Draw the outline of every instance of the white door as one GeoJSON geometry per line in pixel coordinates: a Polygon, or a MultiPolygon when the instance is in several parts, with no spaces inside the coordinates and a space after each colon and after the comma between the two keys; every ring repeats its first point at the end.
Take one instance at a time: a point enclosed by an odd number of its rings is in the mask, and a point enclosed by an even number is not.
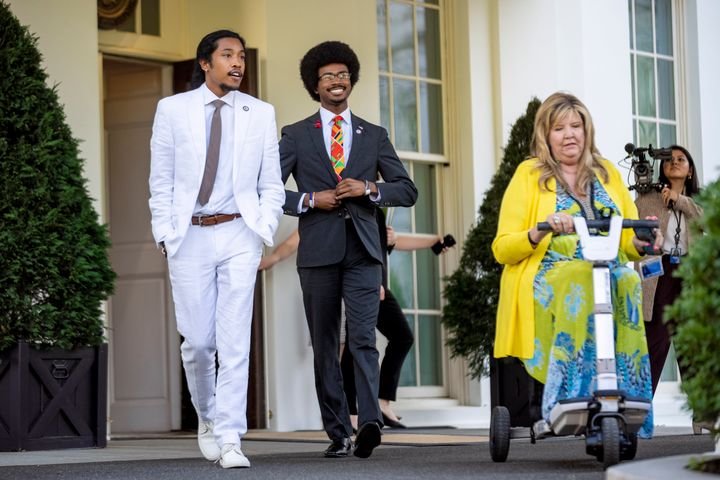
{"type": "Polygon", "coordinates": [[[150,156],[149,144],[154,113],[158,100],[170,91],[163,79],[168,68],[159,65],[106,58],[103,63],[106,172],[109,200],[108,216],[112,243],[111,262],[118,276],[114,295],[111,299],[108,337],[110,346],[110,429],[111,433],[167,431],[180,428],[180,374],[179,341],[175,326],[166,261],[156,248],[151,234],[148,183],[150,156]]]}

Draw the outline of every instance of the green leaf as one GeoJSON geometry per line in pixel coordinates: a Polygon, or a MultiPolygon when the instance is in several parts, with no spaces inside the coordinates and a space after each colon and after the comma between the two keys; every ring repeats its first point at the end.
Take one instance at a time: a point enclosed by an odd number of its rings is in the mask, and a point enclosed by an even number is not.
{"type": "Polygon", "coordinates": [[[55,88],[46,87],[47,78],[34,37],[17,20],[4,2],[0,2],[0,61],[4,74],[0,78],[0,253],[0,351],[23,339],[36,346],[54,345],[66,348],[100,344],[103,340],[102,303],[112,293],[115,275],[108,259],[109,238],[106,228],[100,224],[87,191],[77,141],[73,138],[55,88]]]}
{"type": "Polygon", "coordinates": [[[708,185],[696,200],[703,207],[704,213],[692,226],[695,233],[692,246],[676,273],[683,281],[682,291],[677,299],[666,311],[666,319],[675,323],[675,334],[673,340],[679,360],[686,369],[680,386],[687,396],[688,406],[693,412],[694,420],[714,422],[720,415],[720,308],[720,260],[717,255],[720,250],[720,180],[708,185]]]}

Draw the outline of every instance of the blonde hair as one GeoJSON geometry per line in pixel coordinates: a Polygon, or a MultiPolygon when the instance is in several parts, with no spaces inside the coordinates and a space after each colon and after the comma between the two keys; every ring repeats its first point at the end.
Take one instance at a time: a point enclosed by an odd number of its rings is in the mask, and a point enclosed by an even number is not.
{"type": "Polygon", "coordinates": [[[594,133],[594,128],[591,116],[585,105],[576,97],[570,93],[556,92],[548,97],[540,106],[535,117],[533,137],[531,145],[531,154],[538,159],[536,168],[540,170],[539,184],[541,189],[549,191],[548,183],[551,178],[555,178],[557,183],[563,186],[566,191],[571,191],[561,174],[559,163],[553,158],[548,140],[551,129],[573,112],[577,113],[582,120],[585,136],[585,141],[583,151],[579,160],[576,181],[576,191],[584,196],[597,171],[606,183],[609,179],[608,172],[600,162],[600,154],[595,144],[594,133]]]}

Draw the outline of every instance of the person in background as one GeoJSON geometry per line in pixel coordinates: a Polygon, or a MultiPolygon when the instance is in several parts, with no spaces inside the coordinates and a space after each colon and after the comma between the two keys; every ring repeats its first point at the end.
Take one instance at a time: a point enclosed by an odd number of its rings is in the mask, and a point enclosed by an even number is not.
{"type": "Polygon", "coordinates": [[[285,260],[292,255],[297,252],[299,241],[299,233],[296,228],[292,233],[269,254],[262,256],[258,268],[260,271],[272,269],[273,266],[285,260]]]}
{"type": "Polygon", "coordinates": [[[192,84],[196,89],[159,100],[151,140],[150,201],[153,237],[167,258],[178,331],[183,338],[181,354],[192,402],[199,419],[198,440],[199,448],[206,459],[219,462],[223,468],[249,467],[250,463],[241,450],[241,439],[247,431],[246,413],[252,308],[256,274],[264,243],[271,246],[285,199],[279,160],[274,107],[238,91],[245,70],[245,41],[236,33],[225,29],[207,34],[198,45],[192,84]],[[220,365],[216,372],[216,353],[220,365]]]}
{"type": "Polygon", "coordinates": [[[327,41],[312,47],[300,61],[300,74],[308,94],[320,104],[320,110],[309,117],[283,128],[279,144],[282,179],[285,183],[292,174],[298,191],[286,190],[284,213],[298,217],[299,238],[297,265],[313,350],[316,390],[324,428],[332,444],[323,452],[326,458],[346,457],[351,451],[356,457],[367,458],[381,442],[382,416],[377,402],[379,370],[375,334],[375,327],[379,309],[383,259],[378,231],[377,207],[413,206],[417,198],[417,190],[390,142],[386,130],[354,115],[349,108],[348,99],[359,77],[360,63],[352,49],[345,42],[327,41]],[[342,301],[345,305],[347,322],[347,345],[354,357],[360,422],[353,449],[350,437],[352,433],[338,355],[342,301]]]}
{"type": "MultiPolygon", "coordinates": [[[[681,146],[673,144],[670,148],[672,156],[663,160],[658,182],[663,187],[659,191],[653,189],[639,194],[635,202],[640,215],[650,215],[657,216],[660,222],[660,228],[664,235],[662,262],[663,274],[645,279],[642,284],[643,294],[643,309],[652,376],[652,391],[654,396],[671,346],[671,330],[673,326],[665,323],[664,312],[665,307],[673,303],[679,295],[682,288],[682,279],[673,275],[692,245],[692,237],[688,228],[692,220],[702,215],[702,209],[692,198],[700,192],[697,173],[693,159],[689,151],[681,146]]],[[[694,432],[699,434],[703,425],[693,422],[694,432]]]]}
{"type": "MultiPolygon", "coordinates": [[[[498,358],[510,356],[522,359],[529,374],[544,385],[541,413],[544,421],[549,424],[550,410],[561,400],[590,395],[595,373],[595,358],[592,265],[582,259],[582,252],[572,217],[583,216],[587,219],[598,219],[611,213],[630,219],[638,219],[637,209],[617,169],[601,156],[595,145],[594,126],[589,112],[581,101],[569,93],[559,92],[547,97],[536,114],[531,149],[533,157],[519,164],[503,196],[496,236],[492,245],[494,256],[504,267],[501,280],[494,354],[498,358]],[[548,221],[553,231],[539,231],[536,225],[548,221]]],[[[634,270],[624,265],[630,260],[639,260],[647,246],[659,251],[663,236],[658,235],[654,244],[638,239],[631,230],[625,228],[622,233],[617,259],[611,266],[612,297],[616,335],[616,369],[619,387],[631,396],[651,400],[650,366],[641,311],[640,278],[634,270]]],[[[653,435],[652,411],[647,417],[639,435],[647,437],[653,435]]]]}

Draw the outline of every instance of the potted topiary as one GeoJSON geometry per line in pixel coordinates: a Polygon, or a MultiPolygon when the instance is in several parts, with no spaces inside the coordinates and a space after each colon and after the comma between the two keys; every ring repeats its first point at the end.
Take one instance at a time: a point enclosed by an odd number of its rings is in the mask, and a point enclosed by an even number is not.
{"type": "Polygon", "coordinates": [[[720,351],[720,263],[716,252],[720,251],[720,181],[715,181],[700,193],[699,201],[705,212],[692,226],[695,240],[687,256],[682,261],[677,273],[683,280],[683,288],[679,297],[667,311],[669,317],[675,321],[676,327],[673,342],[686,373],[682,379],[681,388],[687,396],[688,407],[693,411],[693,419],[715,425],[713,432],[716,436],[716,454],[693,463],[696,469],[716,473],[720,472],[720,351]]]}
{"type": "Polygon", "coordinates": [[[112,291],[114,276],[108,257],[109,240],[105,226],[100,225],[82,176],[82,164],[78,154],[78,141],[72,137],[55,89],[47,87],[35,38],[17,20],[4,2],[0,0],[0,64],[4,73],[0,81],[0,450],[31,450],[68,447],[105,446],[106,441],[107,347],[103,342],[102,303],[112,291]]]}
{"type": "Polygon", "coordinates": [[[530,422],[529,399],[533,394],[534,380],[526,374],[521,364],[515,359],[492,360],[496,315],[502,269],[493,256],[491,245],[496,233],[499,213],[503,195],[518,165],[529,156],[535,115],[541,103],[536,97],[529,102],[525,113],[513,124],[503,158],[479,209],[476,223],[468,233],[457,270],[445,279],[444,297],[447,301],[442,311],[442,321],[448,332],[447,344],[453,357],[460,356],[467,358],[471,376],[477,378],[491,370],[491,402],[493,406],[501,404],[509,407],[514,427],[530,422]],[[522,399],[517,406],[510,405],[510,399],[522,399]]]}

